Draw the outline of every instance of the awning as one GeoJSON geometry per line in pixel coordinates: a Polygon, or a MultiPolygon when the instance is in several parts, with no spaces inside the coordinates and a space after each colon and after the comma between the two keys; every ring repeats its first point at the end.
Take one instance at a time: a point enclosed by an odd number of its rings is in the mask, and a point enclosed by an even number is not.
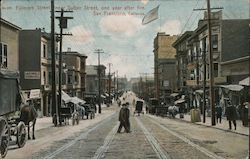
{"type": "Polygon", "coordinates": [[[75,104],[84,104],[87,103],[83,100],[77,97],[72,97],[70,101],[71,102],[75,104]]]}
{"type": "Polygon", "coordinates": [[[228,89],[232,91],[241,91],[244,87],[240,85],[221,85],[221,87],[228,89]]]}
{"type": "Polygon", "coordinates": [[[195,93],[203,94],[203,90],[196,90],[195,93]]]}
{"type": "Polygon", "coordinates": [[[240,81],[239,80],[239,85],[250,86],[250,77],[248,77],[244,79],[240,81]]]}
{"type": "Polygon", "coordinates": [[[175,101],[174,104],[179,104],[185,102],[185,99],[179,99],[175,101]]]}
{"type": "Polygon", "coordinates": [[[71,98],[68,94],[63,91],[62,92],[62,100],[66,103],[70,102],[71,98]]]}
{"type": "Polygon", "coordinates": [[[170,96],[175,97],[179,95],[178,93],[174,93],[170,94],[170,96]]]}

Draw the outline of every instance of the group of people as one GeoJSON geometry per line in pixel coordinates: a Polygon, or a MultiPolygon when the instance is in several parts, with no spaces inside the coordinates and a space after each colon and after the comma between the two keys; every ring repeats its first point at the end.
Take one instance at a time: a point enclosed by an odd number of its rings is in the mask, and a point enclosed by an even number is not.
{"type": "MultiPolygon", "coordinates": [[[[228,100],[225,112],[226,117],[229,123],[229,128],[231,131],[232,127],[232,122],[234,126],[235,131],[236,129],[236,119],[238,118],[237,111],[236,107],[232,105],[233,104],[229,101],[228,100]]],[[[240,118],[242,121],[243,126],[248,126],[248,111],[249,103],[247,102],[245,102],[240,110],[239,115],[240,113],[240,118]]],[[[222,113],[223,111],[221,106],[216,106],[215,111],[216,109],[216,113],[217,123],[221,123],[222,117],[222,113]]]]}

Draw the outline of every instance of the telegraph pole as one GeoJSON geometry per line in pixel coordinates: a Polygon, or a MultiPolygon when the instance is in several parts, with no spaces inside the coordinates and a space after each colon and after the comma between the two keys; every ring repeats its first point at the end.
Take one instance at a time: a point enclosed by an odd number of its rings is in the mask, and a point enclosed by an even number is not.
{"type": "MultiPolygon", "coordinates": [[[[64,9],[61,9],[61,11],[55,11],[61,13],[60,17],[55,17],[58,19],[59,19],[60,34],[59,36],[60,40],[59,61],[59,80],[58,101],[58,110],[59,110],[60,110],[62,101],[62,94],[61,96],[62,92],[62,43],[63,35],[73,35],[71,34],[63,34],[63,29],[66,29],[67,27],[67,20],[69,19],[73,19],[73,17],[64,17],[64,12],[74,12],[72,11],[64,11],[64,9]]],[[[59,113],[57,115],[59,118],[59,120],[58,120],[61,126],[61,122],[60,111],[57,112],[59,113]]]]}
{"type": "Polygon", "coordinates": [[[203,42],[203,50],[202,54],[203,66],[203,123],[207,122],[206,121],[206,66],[207,62],[206,61],[206,50],[205,39],[203,42]]]}
{"type": "Polygon", "coordinates": [[[102,49],[96,49],[95,52],[96,53],[98,54],[98,70],[97,68],[98,72],[98,104],[99,108],[98,111],[100,115],[101,113],[101,76],[100,61],[100,54],[103,53],[104,53],[102,49]]]}
{"type": "MultiPolygon", "coordinates": [[[[212,8],[210,6],[210,0],[207,0],[207,9],[193,9],[196,10],[206,10],[207,12],[207,19],[208,37],[208,45],[209,63],[209,92],[210,96],[211,114],[211,124],[212,126],[216,125],[215,120],[215,110],[214,89],[214,73],[213,56],[212,48],[211,31],[211,9],[223,9],[222,7],[212,8]]],[[[207,101],[203,101],[204,104],[207,101]]],[[[203,94],[203,98],[205,98],[204,96],[203,94]]],[[[202,120],[206,121],[204,119],[202,120]]],[[[205,95],[205,92],[203,92],[204,93],[205,95]]],[[[204,116],[202,117],[205,118],[204,116]]],[[[205,71],[204,73],[206,73],[205,71]]],[[[204,87],[203,90],[204,91],[204,87]]]]}
{"type": "MultiPolygon", "coordinates": [[[[51,105],[52,109],[52,116],[54,120],[54,116],[58,114],[57,104],[56,99],[56,81],[55,74],[56,70],[55,61],[55,29],[54,18],[55,20],[54,13],[54,0],[51,0],[51,35],[50,33],[51,39],[51,49],[52,65],[52,107],[51,105]]],[[[55,125],[57,125],[57,121],[53,121],[55,125]]],[[[55,120],[57,119],[56,117],[55,120]]]]}
{"type": "MultiPolygon", "coordinates": [[[[146,98],[148,98],[149,94],[148,85],[147,81],[147,77],[149,73],[139,73],[142,74],[144,77],[145,75],[145,86],[146,98]]],[[[148,99],[143,99],[146,100],[148,99]]],[[[144,96],[144,98],[145,98],[145,97],[144,96]]]]}
{"type": "Polygon", "coordinates": [[[117,85],[117,94],[119,89],[118,87],[120,85],[118,84],[119,82],[118,77],[119,79],[118,74],[118,70],[116,71],[117,75],[117,81],[116,79],[117,85]]]}
{"type": "Polygon", "coordinates": [[[111,73],[111,67],[112,63],[108,63],[109,69],[109,84],[108,88],[109,94],[109,104],[111,104],[111,76],[110,71],[111,73]]]}
{"type": "Polygon", "coordinates": [[[214,72],[213,55],[212,48],[211,31],[211,13],[210,4],[210,0],[207,0],[207,12],[208,16],[207,14],[208,20],[208,37],[209,45],[208,43],[209,60],[209,73],[210,77],[209,75],[210,81],[210,97],[211,111],[212,115],[211,120],[212,125],[216,125],[215,120],[215,105],[214,101],[215,103],[214,97],[215,99],[214,94],[214,72]]]}

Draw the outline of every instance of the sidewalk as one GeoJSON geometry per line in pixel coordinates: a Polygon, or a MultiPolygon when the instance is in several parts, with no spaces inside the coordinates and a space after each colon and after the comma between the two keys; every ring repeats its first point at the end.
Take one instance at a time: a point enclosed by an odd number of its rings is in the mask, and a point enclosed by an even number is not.
{"type": "MultiPolygon", "coordinates": [[[[222,119],[221,123],[216,123],[216,125],[214,126],[211,125],[211,117],[206,117],[206,121],[207,122],[203,123],[203,117],[201,114],[201,122],[196,122],[193,124],[208,126],[206,127],[210,127],[222,130],[229,132],[235,133],[247,136],[249,136],[249,127],[245,127],[242,125],[242,121],[241,120],[237,120],[236,122],[237,127],[236,128],[238,129],[234,130],[234,128],[233,123],[232,126],[232,130],[229,130],[229,124],[227,120],[225,119],[227,118],[222,118],[222,119]]],[[[176,119],[181,120],[187,122],[191,122],[191,115],[187,114],[184,114],[184,118],[180,119],[180,117],[178,113],[176,116],[176,119]]]]}

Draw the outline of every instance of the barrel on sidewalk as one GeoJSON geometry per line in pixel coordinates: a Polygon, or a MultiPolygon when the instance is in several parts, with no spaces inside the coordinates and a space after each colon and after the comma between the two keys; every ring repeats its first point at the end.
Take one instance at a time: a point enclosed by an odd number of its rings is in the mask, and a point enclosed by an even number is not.
{"type": "Polygon", "coordinates": [[[190,112],[191,118],[191,122],[194,122],[192,123],[197,122],[201,122],[200,111],[199,109],[191,109],[190,112]]]}

